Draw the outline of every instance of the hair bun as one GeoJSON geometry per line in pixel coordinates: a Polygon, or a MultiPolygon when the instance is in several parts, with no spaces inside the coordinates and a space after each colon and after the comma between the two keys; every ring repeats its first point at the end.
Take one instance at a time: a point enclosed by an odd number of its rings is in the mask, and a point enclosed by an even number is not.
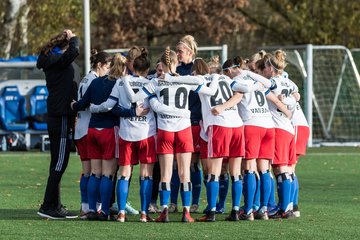
{"type": "Polygon", "coordinates": [[[91,53],[92,56],[97,54],[99,52],[95,49],[93,49],[92,48],[91,53]]]}

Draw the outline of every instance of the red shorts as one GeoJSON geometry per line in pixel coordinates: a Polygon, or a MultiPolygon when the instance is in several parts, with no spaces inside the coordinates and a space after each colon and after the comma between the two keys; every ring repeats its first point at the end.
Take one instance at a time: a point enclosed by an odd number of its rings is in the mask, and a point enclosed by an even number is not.
{"type": "Polygon", "coordinates": [[[144,164],[151,164],[156,162],[155,141],[155,140],[154,136],[153,136],[146,139],[139,141],[134,142],[126,141],[120,138],[119,141],[119,159],[118,163],[120,166],[135,165],[139,163],[144,164]]]}
{"type": "Polygon", "coordinates": [[[187,128],[178,132],[170,132],[159,129],[158,128],[157,145],[157,153],[160,154],[170,154],[181,153],[192,152],[194,151],[193,144],[191,129],[190,127],[187,128]]]}
{"type": "Polygon", "coordinates": [[[201,129],[200,125],[193,125],[195,126],[191,126],[192,135],[193,139],[193,144],[194,152],[200,152],[200,141],[201,137],[200,136],[200,131],[201,129]]]}
{"type": "Polygon", "coordinates": [[[244,133],[243,135],[244,128],[243,126],[236,128],[232,128],[214,125],[213,126],[209,126],[207,131],[208,135],[208,158],[233,157],[243,157],[245,152],[245,148],[244,133]]]}
{"type": "Polygon", "coordinates": [[[207,159],[208,157],[208,143],[201,138],[200,139],[200,159],[207,159]]]}
{"type": "Polygon", "coordinates": [[[245,146],[245,159],[267,159],[271,160],[274,158],[275,138],[275,132],[274,128],[266,128],[255,126],[244,126],[245,146]]]}
{"type": "Polygon", "coordinates": [[[274,159],[272,163],[274,165],[291,165],[295,163],[296,163],[295,148],[295,144],[294,135],[287,131],[282,129],[276,128],[275,129],[275,150],[274,159]]]}
{"type": "Polygon", "coordinates": [[[296,151],[296,155],[305,155],[306,151],[307,142],[309,138],[310,132],[310,131],[309,127],[305,126],[295,126],[295,135],[296,151]]]}
{"type": "Polygon", "coordinates": [[[88,144],[87,146],[88,156],[90,159],[94,159],[111,160],[115,158],[115,151],[116,147],[115,138],[115,133],[116,135],[114,128],[106,128],[99,130],[95,128],[89,128],[88,131],[88,144]]]}
{"type": "Polygon", "coordinates": [[[77,151],[80,157],[81,161],[88,161],[91,159],[88,157],[87,148],[88,143],[87,136],[88,135],[86,135],[81,138],[75,141],[75,146],[76,144],[77,151]]]}

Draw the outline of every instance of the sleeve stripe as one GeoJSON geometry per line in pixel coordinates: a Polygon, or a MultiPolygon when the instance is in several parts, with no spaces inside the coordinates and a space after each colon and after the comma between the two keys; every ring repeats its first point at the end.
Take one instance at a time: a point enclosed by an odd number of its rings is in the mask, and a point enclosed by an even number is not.
{"type": "Polygon", "coordinates": [[[117,102],[118,100],[118,98],[110,95],[109,98],[110,99],[111,99],[117,102]]]}
{"type": "Polygon", "coordinates": [[[154,94],[151,94],[144,86],[142,89],[149,97],[153,95],[154,94]]]}
{"type": "Polygon", "coordinates": [[[270,89],[268,89],[265,93],[265,95],[269,94],[270,93],[270,89]]]}
{"type": "Polygon", "coordinates": [[[195,91],[193,92],[198,93],[199,92],[203,85],[199,85],[195,91]]]}
{"type": "Polygon", "coordinates": [[[233,88],[234,84],[235,86],[236,81],[232,81],[230,85],[231,88],[233,88]]]}
{"type": "Polygon", "coordinates": [[[149,98],[149,100],[155,97],[158,97],[155,95],[151,95],[149,98]]]}

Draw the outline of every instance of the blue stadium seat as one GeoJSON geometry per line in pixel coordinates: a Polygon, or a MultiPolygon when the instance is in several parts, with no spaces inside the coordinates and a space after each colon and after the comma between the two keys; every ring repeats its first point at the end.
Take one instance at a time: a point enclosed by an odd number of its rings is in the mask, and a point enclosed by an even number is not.
{"type": "MultiPolygon", "coordinates": [[[[43,120],[44,118],[43,116],[47,114],[47,103],[48,91],[46,87],[47,86],[36,86],[30,96],[30,116],[33,117],[37,118],[41,117],[43,120]]],[[[45,122],[41,122],[33,121],[32,126],[35,130],[47,130],[47,123],[45,122]]]]}
{"type": "Polygon", "coordinates": [[[26,102],[24,97],[20,94],[17,86],[8,86],[3,88],[0,97],[0,119],[2,127],[6,130],[11,131],[24,131],[28,128],[28,124],[25,120],[26,116],[26,102]]]}

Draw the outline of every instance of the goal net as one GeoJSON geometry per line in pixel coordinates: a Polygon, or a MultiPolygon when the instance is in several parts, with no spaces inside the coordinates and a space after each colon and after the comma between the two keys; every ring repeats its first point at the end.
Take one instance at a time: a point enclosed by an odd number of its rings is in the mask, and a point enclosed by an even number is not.
{"type": "MultiPolygon", "coordinates": [[[[271,47],[263,48],[269,52],[278,49],[282,49],[286,52],[288,65],[285,69],[289,76],[298,86],[302,96],[301,103],[305,114],[309,122],[312,132],[308,145],[318,144],[323,145],[358,145],[360,142],[360,77],[351,51],[342,46],[325,46],[304,45],[300,46],[291,46],[271,47]]],[[[358,54],[357,62],[360,67],[360,52],[352,52],[358,54]]]]}

